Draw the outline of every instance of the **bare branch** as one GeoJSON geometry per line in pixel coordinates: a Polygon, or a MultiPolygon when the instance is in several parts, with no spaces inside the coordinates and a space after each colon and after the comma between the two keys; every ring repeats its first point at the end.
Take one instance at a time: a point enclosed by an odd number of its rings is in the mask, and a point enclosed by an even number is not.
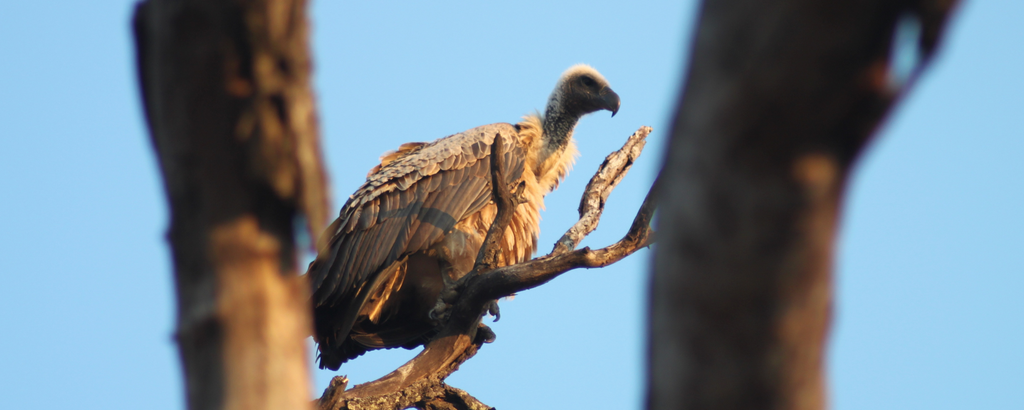
{"type": "Polygon", "coordinates": [[[506,177],[503,171],[505,165],[503,136],[497,133],[491,146],[490,164],[492,179],[491,183],[494,201],[497,207],[497,212],[483,244],[480,249],[472,272],[464,277],[471,277],[495,267],[500,250],[498,242],[512,220],[517,206],[524,202],[523,194],[524,184],[519,184],[514,192],[510,191],[506,177]]]}
{"type": "Polygon", "coordinates": [[[472,328],[456,330],[449,326],[427,344],[421,353],[401,367],[377,380],[356,386],[350,390],[344,391],[348,381],[343,377],[336,377],[315,404],[319,410],[374,409],[392,409],[397,410],[412,407],[422,408],[417,403],[437,402],[454,399],[449,396],[449,389],[457,390],[459,399],[467,403],[477,403],[473,409],[487,407],[461,390],[451,388],[443,383],[444,379],[457,369],[459,365],[473,356],[484,341],[483,337],[474,338],[470,335],[472,328]]]}
{"type": "Polygon", "coordinates": [[[579,207],[580,219],[557,242],[552,254],[557,255],[570,251],[576,248],[582,239],[597,227],[604,205],[611,192],[626,174],[641,153],[646,142],[646,138],[651,131],[651,127],[644,126],[629,137],[621,149],[609,155],[602,164],[597,172],[587,185],[579,207]]]}
{"type": "Polygon", "coordinates": [[[568,271],[579,268],[594,268],[607,266],[620,260],[642,248],[650,245],[653,232],[649,225],[655,209],[653,187],[634,219],[634,222],[626,236],[617,242],[604,248],[593,250],[585,247],[574,251],[557,255],[553,253],[524,263],[498,268],[478,278],[461,298],[460,305],[464,299],[475,301],[481,298],[487,300],[508,296],[543,284],[568,271]]]}

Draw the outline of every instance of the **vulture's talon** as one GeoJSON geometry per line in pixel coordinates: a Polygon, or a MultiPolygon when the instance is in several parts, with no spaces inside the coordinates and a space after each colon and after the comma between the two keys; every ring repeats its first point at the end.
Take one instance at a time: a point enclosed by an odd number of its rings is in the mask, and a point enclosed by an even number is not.
{"type": "Polygon", "coordinates": [[[520,181],[516,187],[511,194],[514,205],[517,206],[527,202],[525,194],[525,190],[526,186],[525,181],[520,181]]]}
{"type": "Polygon", "coordinates": [[[493,322],[497,322],[500,318],[500,310],[498,305],[497,300],[492,300],[485,305],[487,313],[494,317],[493,322]]]}
{"type": "Polygon", "coordinates": [[[450,313],[450,306],[441,299],[439,298],[435,306],[428,314],[430,320],[438,324],[442,322],[446,321],[450,313]]]}
{"type": "Polygon", "coordinates": [[[461,281],[445,281],[445,285],[439,295],[434,307],[428,314],[429,318],[436,324],[447,321],[449,315],[452,307],[458,299],[459,293],[456,289],[460,289],[461,281]]]}
{"type": "Polygon", "coordinates": [[[457,300],[458,296],[458,292],[453,288],[448,288],[442,291],[439,297],[439,301],[448,304],[453,304],[457,300]]]}
{"type": "Polygon", "coordinates": [[[489,343],[493,343],[496,339],[496,334],[487,326],[481,323],[478,327],[475,339],[476,342],[480,344],[489,343]]]}

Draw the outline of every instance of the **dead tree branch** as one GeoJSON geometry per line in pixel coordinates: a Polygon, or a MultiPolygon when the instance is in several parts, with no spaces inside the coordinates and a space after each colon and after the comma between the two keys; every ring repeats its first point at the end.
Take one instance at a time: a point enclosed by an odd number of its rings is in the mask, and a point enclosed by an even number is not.
{"type": "Polygon", "coordinates": [[[524,202],[523,193],[524,185],[520,184],[514,193],[506,184],[507,179],[503,171],[505,156],[503,138],[498,132],[491,146],[491,161],[490,166],[492,178],[491,183],[494,200],[498,210],[494,220],[491,225],[479,252],[473,270],[470,275],[477,275],[495,267],[500,249],[498,242],[502,239],[502,234],[511,222],[515,210],[518,205],[524,202]]]}
{"type": "Polygon", "coordinates": [[[218,0],[149,0],[139,4],[133,22],[142,95],[147,119],[164,180],[171,213],[169,236],[174,264],[178,307],[176,336],[184,371],[188,408],[193,409],[308,409],[309,376],[305,340],[311,329],[307,283],[298,276],[293,222],[304,216],[311,238],[320,233],[329,209],[321,160],[310,77],[305,0],[261,0],[241,2],[218,0]]]}
{"type": "MultiPolygon", "coordinates": [[[[423,409],[489,409],[466,392],[444,385],[444,379],[475,354],[487,337],[477,334],[485,308],[490,301],[538,286],[571,269],[601,267],[618,261],[648,244],[651,230],[649,226],[654,210],[653,196],[649,193],[625,237],[614,244],[598,250],[572,249],[596,227],[608,195],[620,181],[641,152],[651,127],[640,127],[619,151],[609,155],[587,187],[581,202],[581,219],[559,241],[556,251],[563,245],[565,250],[523,263],[464,276],[455,286],[457,297],[453,299],[448,317],[437,336],[428,342],[421,353],[401,367],[380,379],[343,391],[348,381],[337,376],[317,403],[321,410],[365,409],[403,409],[411,406],[423,409]]],[[[478,267],[494,267],[496,256],[486,248],[495,246],[496,241],[507,226],[517,201],[516,193],[498,183],[493,183],[498,212],[478,257],[478,267]],[[503,212],[510,215],[502,219],[503,212]]],[[[500,175],[501,155],[492,155],[492,176],[494,182],[506,180],[500,175]]]]}
{"type": "Polygon", "coordinates": [[[832,301],[832,255],[840,200],[853,162],[891,108],[932,56],[956,0],[840,0],[825,2],[801,0],[707,0],[703,3],[685,84],[674,122],[671,142],[658,187],[660,215],[649,321],[648,409],[778,409],[814,410],[826,407],[823,362],[832,301]],[[907,52],[923,56],[909,74],[891,65],[891,56],[907,52]],[[899,43],[895,32],[920,33],[915,42],[899,43]]]}
{"type": "Polygon", "coordinates": [[[596,229],[605,203],[611,192],[626,174],[641,153],[646,142],[646,137],[651,131],[651,127],[641,127],[638,131],[630,136],[623,148],[609,155],[589,182],[584,192],[579,208],[580,219],[557,242],[551,254],[558,255],[573,250],[584,237],[596,229]]]}

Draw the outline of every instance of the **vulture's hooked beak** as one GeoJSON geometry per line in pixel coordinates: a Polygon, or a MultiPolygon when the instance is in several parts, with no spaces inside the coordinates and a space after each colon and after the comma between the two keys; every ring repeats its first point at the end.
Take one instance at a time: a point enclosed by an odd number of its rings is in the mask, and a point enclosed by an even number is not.
{"type": "Polygon", "coordinates": [[[602,108],[612,112],[612,116],[613,118],[619,109],[620,105],[620,100],[618,95],[613,91],[609,88],[605,87],[600,94],[603,105],[602,108]]]}

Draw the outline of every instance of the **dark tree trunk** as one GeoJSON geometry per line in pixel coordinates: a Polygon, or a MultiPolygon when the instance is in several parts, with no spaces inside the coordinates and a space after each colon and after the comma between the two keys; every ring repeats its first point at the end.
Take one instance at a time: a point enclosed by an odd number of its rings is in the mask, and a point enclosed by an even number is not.
{"type": "Polygon", "coordinates": [[[838,207],[850,167],[885,115],[931,56],[955,0],[896,1],[892,0],[707,0],[703,5],[658,193],[660,215],[651,296],[648,409],[820,409],[826,406],[823,364],[832,298],[831,268],[838,207]],[[923,58],[908,74],[895,71],[889,60],[897,26],[913,31],[914,23],[921,29],[918,43],[909,44],[908,51],[919,51],[923,58]]]}
{"type": "Polygon", "coordinates": [[[318,236],[328,210],[317,138],[313,96],[309,86],[310,64],[307,42],[307,29],[304,0],[150,0],[139,4],[134,21],[140,78],[145,110],[164,180],[171,211],[169,238],[174,262],[178,309],[176,337],[184,370],[189,409],[309,409],[310,384],[305,339],[310,333],[308,290],[303,277],[296,275],[295,220],[305,217],[312,238],[318,236]]]}

